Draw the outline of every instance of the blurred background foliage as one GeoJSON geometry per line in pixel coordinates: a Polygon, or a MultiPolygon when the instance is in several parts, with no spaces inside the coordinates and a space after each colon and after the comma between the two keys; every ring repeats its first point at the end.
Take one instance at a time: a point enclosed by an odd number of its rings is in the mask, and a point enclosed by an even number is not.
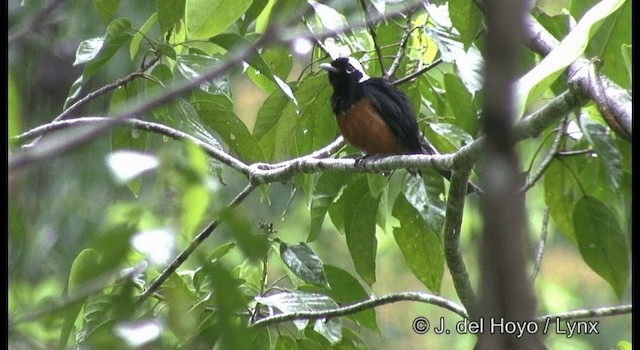
{"type": "MultiPolygon", "coordinates": [[[[410,203],[407,210],[419,210],[415,194],[406,194],[414,180],[400,169],[390,176],[346,174],[300,174],[286,182],[263,185],[231,213],[224,208],[247,183],[244,176],[204,155],[198,148],[154,133],[119,128],[63,155],[8,172],[9,348],[257,348],[261,349],[360,348],[471,348],[477,339],[472,335],[415,334],[410,326],[416,317],[425,316],[435,325],[442,316],[450,326],[461,318],[434,305],[404,302],[385,305],[360,317],[340,318],[337,341],[331,324],[320,330],[311,325],[301,332],[290,322],[255,330],[246,327],[248,307],[255,307],[266,262],[269,296],[283,289],[324,293],[340,304],[401,291],[429,291],[459,302],[448,271],[424,265],[428,277],[442,280],[429,285],[408,267],[395,235],[399,215],[390,215],[402,192],[410,203]],[[372,276],[354,268],[355,254],[345,242],[345,207],[358,206],[363,195],[375,202],[371,211],[360,208],[363,222],[375,220],[370,226],[378,242],[372,276]],[[154,296],[140,304],[132,302],[207,223],[222,215],[222,226],[207,239],[154,296]],[[157,168],[123,184],[116,179],[121,165],[109,166],[108,158],[122,149],[141,151],[160,163],[157,168]],[[324,270],[306,276],[283,257],[288,248],[295,258],[320,259],[324,270]],[[328,216],[314,214],[323,199],[328,216]],[[332,283],[332,291],[322,286],[323,275],[332,283]],[[324,175],[326,188],[317,188],[324,175]],[[309,251],[297,243],[308,242],[309,251]]],[[[95,1],[80,6],[67,1],[9,1],[9,137],[52,121],[71,101],[131,73],[158,54],[160,58],[146,76],[92,100],[73,113],[72,117],[117,115],[120,111],[186,79],[193,79],[225,60],[228,47],[254,41],[274,22],[288,27],[283,35],[358,27],[323,41],[331,53],[350,54],[361,60],[371,76],[381,76],[393,63],[404,35],[409,36],[393,79],[400,79],[442,57],[444,63],[400,87],[410,97],[426,135],[441,152],[449,153],[479,137],[478,119],[482,96],[482,13],[457,1],[429,4],[428,11],[419,6],[411,16],[395,16],[370,24],[382,55],[379,59],[370,31],[361,25],[363,19],[396,12],[407,4],[378,0],[356,2],[272,1],[188,1],[144,2],[95,1]],[[83,47],[90,57],[82,65],[82,47],[105,35],[112,37],[113,49],[83,47]]],[[[551,214],[545,251],[535,285],[540,315],[630,302],[631,146],[609,130],[592,103],[571,117],[564,150],[590,150],[584,154],[556,158],[543,179],[526,194],[532,260],[540,238],[545,206],[551,214]],[[614,232],[622,253],[596,262],[580,244],[574,218],[590,217],[588,209],[598,211],[607,222],[594,222],[598,229],[614,232]],[[573,205],[587,195],[587,213],[573,214],[573,205]]],[[[236,66],[220,77],[142,117],[185,131],[249,163],[259,161],[274,162],[301,156],[325,146],[338,134],[329,104],[330,86],[315,64],[329,59],[313,41],[287,40],[260,50],[261,63],[236,66]]],[[[602,73],[630,91],[630,39],[631,1],[626,1],[594,30],[584,55],[603,58],[602,73]]],[[[631,347],[631,314],[599,319],[598,335],[549,334],[544,341],[549,348],[602,349],[631,347]]],[[[598,1],[540,0],[530,12],[559,39],[567,34],[567,22],[578,19],[598,1]]],[[[460,242],[473,284],[478,286],[477,249],[481,224],[475,196],[468,197],[460,242]]],[[[536,168],[550,148],[556,125],[537,138],[518,143],[523,172],[536,168]]],[[[446,198],[446,185],[439,177],[427,175],[421,187],[442,194],[429,199],[433,204],[446,198]]],[[[541,107],[567,87],[562,77],[527,108],[541,107]]],[[[523,48],[522,74],[530,70],[541,58],[523,48]]],[[[430,230],[436,232],[441,215],[424,214],[430,230]]],[[[9,157],[20,153],[20,145],[10,138],[9,157]]],[[[346,146],[338,156],[354,155],[357,151],[346,146]]],[[[58,138],[75,137],[71,128],[58,138]]]]}

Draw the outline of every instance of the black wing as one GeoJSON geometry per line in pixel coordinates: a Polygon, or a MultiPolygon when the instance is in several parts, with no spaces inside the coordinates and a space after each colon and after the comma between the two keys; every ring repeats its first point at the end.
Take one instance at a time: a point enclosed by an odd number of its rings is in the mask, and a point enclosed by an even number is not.
{"type": "Polygon", "coordinates": [[[416,118],[410,102],[408,98],[404,93],[381,78],[371,78],[361,83],[364,95],[371,103],[391,129],[391,131],[401,145],[411,153],[423,153],[416,118]]]}

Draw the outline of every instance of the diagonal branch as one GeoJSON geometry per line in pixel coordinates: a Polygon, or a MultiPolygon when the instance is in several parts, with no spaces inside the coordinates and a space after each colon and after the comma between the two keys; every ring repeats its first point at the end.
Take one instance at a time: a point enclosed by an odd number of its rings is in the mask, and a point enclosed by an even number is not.
{"type": "MultiPolygon", "coordinates": [[[[216,219],[209,224],[203,231],[196,236],[186,249],[181,252],[174,260],[149,286],[138,298],[137,302],[142,302],[158,291],[159,288],[186,260],[205,239],[208,238],[219,225],[221,223],[220,219],[216,219]]],[[[254,184],[249,184],[232,200],[225,210],[228,211],[240,204],[256,187],[254,184]]]]}

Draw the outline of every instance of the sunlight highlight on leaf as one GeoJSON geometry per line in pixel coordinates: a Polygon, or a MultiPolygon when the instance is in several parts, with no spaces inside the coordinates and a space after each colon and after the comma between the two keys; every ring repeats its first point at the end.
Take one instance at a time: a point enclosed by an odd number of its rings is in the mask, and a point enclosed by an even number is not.
{"type": "Polygon", "coordinates": [[[173,230],[164,228],[136,233],[131,239],[131,243],[134,249],[135,249],[149,259],[149,263],[160,266],[167,264],[173,256],[175,245],[175,235],[173,230]]]}
{"type": "Polygon", "coordinates": [[[125,341],[130,347],[136,348],[142,346],[159,338],[164,329],[157,320],[147,320],[147,321],[128,323],[122,323],[115,326],[114,329],[115,334],[125,341]]]}
{"type": "Polygon", "coordinates": [[[123,184],[150,170],[157,168],[160,162],[157,157],[139,152],[125,150],[110,153],[107,157],[106,161],[112,175],[118,183],[123,184]]]}

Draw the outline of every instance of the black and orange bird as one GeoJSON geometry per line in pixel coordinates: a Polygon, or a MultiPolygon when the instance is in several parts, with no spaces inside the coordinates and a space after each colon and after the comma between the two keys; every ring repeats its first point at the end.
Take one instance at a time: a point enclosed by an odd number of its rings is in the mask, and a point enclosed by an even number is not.
{"type": "Polygon", "coordinates": [[[341,133],[347,142],[365,153],[366,156],[379,156],[397,154],[431,154],[435,153],[431,146],[422,142],[415,115],[409,100],[405,94],[382,78],[372,78],[367,75],[358,61],[351,57],[341,57],[330,63],[321,64],[320,67],[328,72],[329,81],[333,88],[332,106],[341,133]]]}
{"type": "MultiPolygon", "coordinates": [[[[329,63],[320,64],[320,67],[328,72],[329,81],[333,88],[332,107],[341,133],[347,142],[365,153],[365,157],[374,157],[398,154],[437,154],[436,150],[431,145],[422,135],[419,130],[415,114],[408,98],[404,93],[382,78],[369,77],[364,71],[359,62],[351,57],[340,57],[329,63]]],[[[452,173],[447,171],[437,171],[449,180],[452,173]]],[[[470,184],[469,192],[475,191],[475,186],[470,184]]]]}

